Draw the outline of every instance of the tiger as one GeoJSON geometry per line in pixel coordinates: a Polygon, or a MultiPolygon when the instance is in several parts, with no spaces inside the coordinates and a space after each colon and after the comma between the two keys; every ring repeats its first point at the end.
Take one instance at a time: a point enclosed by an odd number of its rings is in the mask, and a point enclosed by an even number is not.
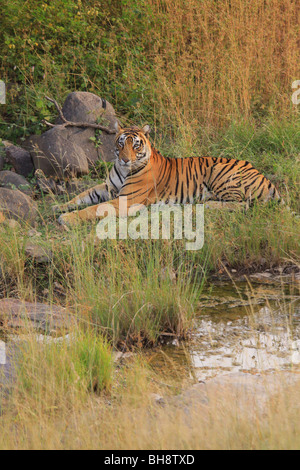
{"type": "Polygon", "coordinates": [[[71,225],[83,221],[90,221],[98,219],[108,205],[113,205],[117,216],[128,216],[129,209],[133,206],[148,206],[155,203],[172,204],[185,204],[197,201],[203,202],[209,199],[226,202],[245,202],[250,205],[254,200],[267,202],[272,199],[281,200],[279,193],[273,184],[247,161],[221,157],[211,157],[207,156],[178,158],[165,157],[150,143],[150,128],[147,124],[141,128],[135,126],[127,128],[123,128],[117,123],[115,145],[115,163],[110,172],[105,183],[96,186],[80,194],[57,209],[64,213],[59,217],[58,222],[63,225],[71,225]],[[89,205],[81,210],[75,210],[81,205],[89,205]]]}

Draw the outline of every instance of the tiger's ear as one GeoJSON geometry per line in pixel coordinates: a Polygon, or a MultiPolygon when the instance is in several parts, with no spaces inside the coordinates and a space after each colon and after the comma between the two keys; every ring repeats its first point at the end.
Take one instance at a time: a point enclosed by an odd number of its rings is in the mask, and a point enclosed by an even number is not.
{"type": "Polygon", "coordinates": [[[122,130],[123,132],[123,129],[120,125],[119,121],[118,120],[116,121],[114,126],[117,134],[121,132],[122,130]]]}
{"type": "Polygon", "coordinates": [[[141,128],[142,131],[146,136],[148,138],[151,131],[151,129],[149,125],[144,125],[146,126],[143,126],[142,130],[141,128]]]}

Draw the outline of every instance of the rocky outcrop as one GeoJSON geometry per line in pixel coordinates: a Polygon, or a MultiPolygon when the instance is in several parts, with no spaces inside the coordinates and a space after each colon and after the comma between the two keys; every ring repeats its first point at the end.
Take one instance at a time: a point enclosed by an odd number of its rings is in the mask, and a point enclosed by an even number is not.
{"type": "Polygon", "coordinates": [[[43,171],[46,177],[52,176],[60,178],[67,177],[79,176],[87,174],[89,169],[88,161],[84,150],[78,145],[72,141],[73,129],[63,128],[56,126],[40,136],[34,136],[30,138],[31,152],[35,168],[43,171]]]}
{"type": "Polygon", "coordinates": [[[4,162],[5,164],[4,160],[4,156],[0,153],[0,170],[1,172],[4,166],[4,162]]]}
{"type": "MultiPolygon", "coordinates": [[[[11,164],[17,173],[27,178],[29,175],[33,175],[34,171],[34,167],[32,159],[30,153],[22,148],[18,147],[14,145],[9,142],[5,141],[4,143],[7,162],[11,164]]],[[[1,170],[1,164],[0,167],[1,170]]]]}
{"type": "MultiPolygon", "coordinates": [[[[70,121],[77,122],[98,123],[103,125],[110,129],[114,130],[117,123],[117,118],[113,106],[106,100],[94,94],[85,92],[74,92],[69,94],[63,106],[62,111],[65,117],[70,121]]],[[[100,139],[97,148],[90,138],[95,136],[95,129],[82,129],[74,128],[72,139],[83,148],[90,164],[93,164],[100,158],[105,161],[114,161],[115,138],[115,134],[107,134],[101,131],[100,139]]]]}
{"type": "Polygon", "coordinates": [[[27,257],[28,258],[29,258],[37,264],[47,264],[51,262],[52,258],[52,254],[51,250],[48,249],[41,246],[42,245],[35,244],[31,242],[27,242],[25,248],[25,253],[27,257]]]}
{"type": "Polygon", "coordinates": [[[34,224],[36,220],[38,212],[37,207],[34,201],[29,197],[18,190],[9,189],[5,188],[0,188],[0,212],[7,218],[11,218],[17,220],[22,220],[34,224]]]}
{"type": "Polygon", "coordinates": [[[275,373],[256,374],[258,375],[246,374],[241,372],[218,376],[207,381],[196,384],[179,395],[166,400],[168,404],[176,408],[182,408],[188,421],[190,417],[197,409],[204,417],[211,407],[224,402],[224,396],[228,405],[232,403],[232,410],[236,412],[249,414],[249,417],[254,417],[258,413],[262,413],[265,411],[267,402],[278,393],[284,393],[288,387],[299,382],[297,374],[289,371],[282,371],[275,373]]]}
{"type": "Polygon", "coordinates": [[[10,189],[18,189],[25,194],[31,195],[31,190],[30,185],[24,176],[22,176],[11,171],[0,171],[0,187],[2,187],[10,189]]]}
{"type": "MultiPolygon", "coordinates": [[[[70,126],[66,126],[60,118],[57,119],[57,125],[40,136],[33,136],[28,140],[26,145],[30,152],[36,169],[41,169],[44,173],[46,177],[53,176],[61,177],[70,176],[80,176],[88,173],[89,168],[93,166],[100,158],[106,161],[110,161],[114,160],[114,143],[115,135],[106,133],[89,127],[85,128],[70,126]]],[[[74,92],[69,94],[62,108],[62,112],[64,116],[68,121],[78,123],[100,124],[109,129],[114,131],[117,119],[113,108],[111,104],[105,100],[91,93],[83,92],[74,92]]]]}
{"type": "Polygon", "coordinates": [[[33,328],[46,333],[55,333],[68,330],[68,329],[72,323],[72,316],[63,308],[58,306],[39,303],[38,302],[34,303],[22,301],[14,299],[4,299],[0,301],[0,323],[5,328],[11,328],[15,329],[20,328],[33,328]]]}

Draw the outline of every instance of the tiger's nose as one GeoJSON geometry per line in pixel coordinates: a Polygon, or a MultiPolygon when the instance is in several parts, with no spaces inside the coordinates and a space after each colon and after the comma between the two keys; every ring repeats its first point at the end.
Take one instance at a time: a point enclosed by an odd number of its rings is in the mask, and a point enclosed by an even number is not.
{"type": "Polygon", "coordinates": [[[123,159],[124,163],[128,163],[129,161],[129,159],[125,157],[122,157],[122,161],[123,159]]]}

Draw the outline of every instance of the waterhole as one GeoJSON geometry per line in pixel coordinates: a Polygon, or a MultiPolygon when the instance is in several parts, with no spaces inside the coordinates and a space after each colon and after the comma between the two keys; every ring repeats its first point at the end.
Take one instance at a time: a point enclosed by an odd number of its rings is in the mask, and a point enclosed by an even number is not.
{"type": "Polygon", "coordinates": [[[160,350],[149,354],[149,361],[153,368],[159,371],[164,370],[166,374],[170,374],[179,379],[192,378],[201,381],[220,375],[235,372],[256,374],[273,370],[300,369],[300,299],[299,292],[295,287],[289,286],[272,287],[259,285],[251,286],[246,283],[241,283],[237,285],[212,285],[200,299],[198,312],[190,340],[180,343],[175,340],[170,344],[163,346],[160,350]]]}

